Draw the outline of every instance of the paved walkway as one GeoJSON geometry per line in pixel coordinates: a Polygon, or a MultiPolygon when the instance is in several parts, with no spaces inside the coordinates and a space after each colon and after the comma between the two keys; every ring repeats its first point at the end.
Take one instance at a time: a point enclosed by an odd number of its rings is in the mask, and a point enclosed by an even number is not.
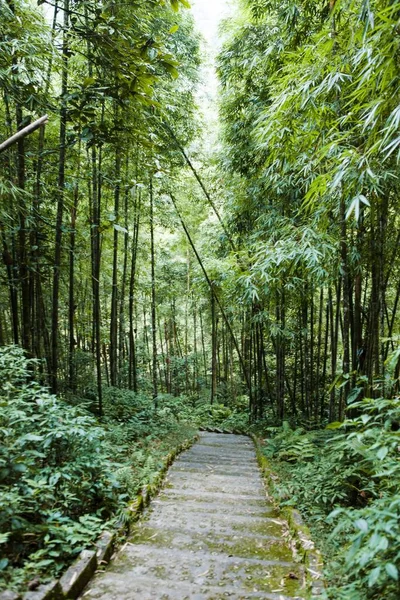
{"type": "Polygon", "coordinates": [[[252,441],[244,436],[204,433],[199,442],[179,457],[169,471],[166,486],[134,529],[128,542],[105,572],[97,575],[83,596],[84,600],[182,600],[243,600],[248,598],[283,600],[304,598],[304,571],[293,559],[293,554],[286,540],[286,525],[268,502],[258,467],[252,441]]]}

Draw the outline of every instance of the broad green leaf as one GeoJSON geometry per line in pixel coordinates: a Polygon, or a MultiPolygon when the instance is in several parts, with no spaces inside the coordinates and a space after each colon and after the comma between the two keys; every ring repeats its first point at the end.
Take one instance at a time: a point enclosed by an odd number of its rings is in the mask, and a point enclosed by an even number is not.
{"type": "Polygon", "coordinates": [[[364,533],[367,533],[369,528],[368,523],[365,519],[362,518],[355,520],[354,524],[358,529],[364,533]]]}
{"type": "Polygon", "coordinates": [[[383,446],[378,450],[377,454],[377,458],[380,460],[383,460],[387,455],[389,451],[389,448],[385,446],[383,446]]]}
{"type": "Polygon", "coordinates": [[[369,576],[368,579],[368,585],[369,587],[373,587],[376,583],[377,582],[381,572],[381,568],[382,567],[378,566],[371,571],[369,576]]]}
{"type": "Polygon", "coordinates": [[[394,581],[398,581],[399,578],[398,569],[393,563],[388,563],[385,565],[385,569],[387,573],[390,578],[396,580],[394,581]]]}
{"type": "Polygon", "coordinates": [[[326,427],[326,429],[328,429],[332,430],[337,429],[343,426],[343,422],[331,422],[333,423],[329,423],[326,427]]]}
{"type": "Polygon", "coordinates": [[[9,561],[9,559],[7,558],[4,558],[0,559],[0,571],[4,570],[8,565],[9,561]]]}

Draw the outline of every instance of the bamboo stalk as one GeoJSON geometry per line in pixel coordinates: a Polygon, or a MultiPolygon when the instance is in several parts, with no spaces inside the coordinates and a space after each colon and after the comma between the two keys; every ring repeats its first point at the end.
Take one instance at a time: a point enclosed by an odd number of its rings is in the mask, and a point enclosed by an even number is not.
{"type": "Polygon", "coordinates": [[[12,136],[0,144],[0,154],[11,146],[20,141],[28,135],[34,132],[34,131],[48,123],[48,114],[35,121],[24,128],[20,130],[12,136]]]}

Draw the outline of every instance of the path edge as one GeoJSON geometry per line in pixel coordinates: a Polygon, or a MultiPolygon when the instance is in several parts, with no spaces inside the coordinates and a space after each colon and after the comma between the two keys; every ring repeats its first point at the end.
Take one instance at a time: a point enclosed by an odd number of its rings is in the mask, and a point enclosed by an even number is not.
{"type": "Polygon", "coordinates": [[[8,590],[0,592],[0,600],[77,600],[94,576],[98,568],[106,565],[112,560],[115,549],[121,539],[129,533],[131,525],[139,519],[144,509],[150,504],[151,500],[161,489],[169,468],[180,454],[193,446],[200,438],[198,431],[191,437],[187,439],[167,454],[159,471],[152,484],[145,485],[137,496],[126,506],[126,514],[112,530],[104,530],[97,539],[93,546],[82,551],[77,559],[63,572],[59,578],[48,583],[40,585],[36,590],[19,593],[8,590]]]}
{"type": "Polygon", "coordinates": [[[262,450],[262,443],[259,437],[252,433],[248,434],[255,446],[257,460],[269,498],[278,506],[281,513],[288,523],[290,533],[302,563],[305,567],[307,591],[314,597],[321,596],[325,588],[323,576],[323,560],[322,555],[319,550],[315,548],[315,544],[312,539],[310,531],[299,511],[293,507],[287,506],[280,506],[273,494],[271,479],[278,479],[278,475],[273,470],[267,458],[262,450]]]}

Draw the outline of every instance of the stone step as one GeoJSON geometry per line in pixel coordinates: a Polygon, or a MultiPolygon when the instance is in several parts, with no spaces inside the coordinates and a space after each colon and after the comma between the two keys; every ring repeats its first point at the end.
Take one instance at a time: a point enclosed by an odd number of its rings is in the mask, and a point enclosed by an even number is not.
{"type": "Polygon", "coordinates": [[[223,600],[227,598],[242,600],[253,598],[271,600],[299,600],[306,597],[304,568],[295,562],[291,547],[287,540],[287,525],[273,506],[268,503],[251,440],[245,436],[203,433],[200,442],[181,456],[170,470],[163,490],[134,528],[128,541],[105,572],[97,575],[84,596],[85,600],[223,600]]]}
{"type": "Polygon", "coordinates": [[[196,470],[187,470],[187,468],[181,468],[178,466],[169,472],[168,480],[172,480],[174,478],[179,479],[185,479],[196,482],[199,481],[203,483],[206,482],[216,482],[218,483],[222,481],[229,483],[231,479],[235,480],[237,484],[238,475],[240,475],[240,482],[242,486],[250,486],[257,485],[258,488],[262,487],[260,481],[254,481],[254,476],[248,471],[239,471],[235,473],[227,471],[220,467],[196,470]]]}
{"type": "Polygon", "coordinates": [[[204,444],[209,443],[221,447],[230,444],[234,445],[236,447],[242,447],[247,446],[253,449],[251,437],[250,439],[248,436],[243,435],[229,434],[224,434],[223,439],[222,436],[214,433],[208,432],[202,432],[200,435],[200,444],[204,444]],[[214,436],[218,435],[218,439],[214,436]]]}
{"type": "Polygon", "coordinates": [[[166,480],[166,486],[169,487],[172,485],[182,490],[198,490],[206,492],[229,493],[233,493],[241,495],[253,492],[261,495],[264,490],[261,481],[256,481],[243,478],[238,483],[238,477],[209,474],[205,475],[193,473],[187,473],[175,471],[170,473],[166,480]]]}
{"type": "Polygon", "coordinates": [[[252,590],[239,589],[235,586],[214,586],[189,584],[172,579],[157,579],[150,577],[138,577],[130,572],[122,578],[109,575],[103,578],[100,584],[95,588],[90,589],[82,598],[82,600],[198,600],[248,600],[252,599],[263,600],[302,600],[305,596],[289,596],[279,591],[273,593],[261,592],[256,588],[252,590]]]}
{"type": "MultiPolygon", "coordinates": [[[[198,513],[200,519],[209,513],[224,515],[228,515],[233,517],[252,516],[260,518],[268,518],[279,519],[279,513],[274,506],[267,503],[265,498],[261,500],[261,505],[252,503],[242,504],[236,503],[235,505],[227,504],[226,502],[216,501],[203,502],[196,500],[185,498],[185,511],[190,518],[190,513],[198,513]]],[[[173,498],[168,499],[164,496],[162,500],[158,498],[152,501],[152,507],[155,512],[159,506],[165,507],[167,515],[170,508],[180,513],[181,507],[175,502],[173,498]]]]}
{"type": "Polygon", "coordinates": [[[249,466],[248,462],[242,465],[232,462],[232,464],[224,463],[226,464],[215,463],[211,464],[204,461],[200,461],[192,459],[191,461],[187,460],[181,460],[171,467],[172,472],[178,471],[195,472],[207,473],[208,472],[230,475],[235,475],[239,474],[250,477],[252,470],[249,466]]]}
{"type": "Polygon", "coordinates": [[[224,513],[212,510],[208,513],[200,512],[194,510],[188,511],[187,507],[184,515],[180,509],[180,505],[177,506],[172,504],[166,506],[162,504],[155,506],[147,522],[153,527],[160,524],[163,521],[167,521],[169,525],[175,525],[178,527],[186,527],[186,525],[196,527],[206,526],[215,528],[220,527],[229,527],[234,531],[250,533],[257,533],[267,535],[282,535],[283,529],[283,521],[267,516],[257,514],[253,515],[238,515],[228,511],[224,513]]]}
{"type": "Polygon", "coordinates": [[[146,544],[151,543],[154,547],[174,549],[183,549],[189,553],[199,550],[236,556],[243,558],[251,558],[281,560],[288,562],[293,561],[293,554],[285,539],[272,536],[254,535],[240,535],[230,531],[225,535],[221,532],[212,530],[196,531],[195,528],[179,529],[165,522],[162,527],[155,527],[145,524],[134,530],[130,539],[134,543],[146,544]]]}
{"type": "Polygon", "coordinates": [[[239,501],[242,501],[251,505],[265,506],[266,502],[266,495],[261,493],[242,493],[215,492],[211,490],[192,489],[184,488],[186,489],[170,488],[164,488],[160,498],[165,498],[172,497],[184,499],[189,498],[193,499],[197,498],[199,501],[204,502],[208,500],[212,501],[214,499],[220,500],[227,503],[235,504],[239,501]]]}
{"type": "Polygon", "coordinates": [[[187,585],[193,586],[197,592],[206,588],[210,590],[216,589],[221,593],[234,590],[237,594],[240,589],[242,595],[237,597],[247,597],[248,593],[258,592],[269,594],[277,593],[289,597],[296,594],[303,582],[304,572],[300,566],[289,562],[269,561],[263,561],[252,559],[243,559],[226,555],[215,555],[203,552],[192,553],[188,555],[180,549],[174,550],[139,544],[128,544],[124,551],[124,562],[116,563],[108,570],[108,579],[111,588],[111,579],[116,583],[120,576],[128,572],[134,575],[135,581],[146,581],[147,590],[165,589],[170,587],[171,583],[178,584],[181,591],[187,585]]]}

